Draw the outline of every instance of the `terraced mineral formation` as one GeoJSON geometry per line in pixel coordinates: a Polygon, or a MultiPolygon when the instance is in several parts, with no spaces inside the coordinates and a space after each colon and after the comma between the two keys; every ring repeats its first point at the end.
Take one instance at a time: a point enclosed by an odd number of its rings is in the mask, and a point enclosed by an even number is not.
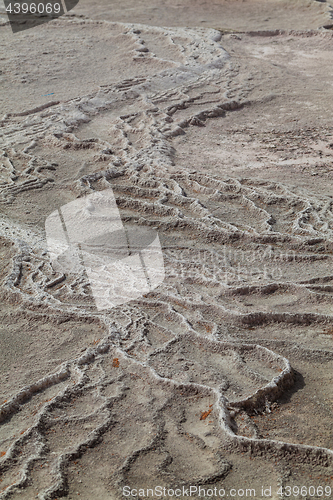
{"type": "MultiPolygon", "coordinates": [[[[52,54],[52,65],[41,61],[37,72],[29,60],[22,61],[30,90],[19,104],[10,88],[0,124],[1,345],[0,454],[0,499],[122,498],[123,487],[144,488],[196,485],[229,488],[272,486],[274,492],[287,485],[330,486],[333,473],[332,408],[333,328],[332,301],[333,281],[332,142],[333,66],[326,64],[331,56],[332,33],[328,31],[225,34],[213,29],[167,28],[92,20],[73,16],[57,20],[19,35],[33,58],[37,40],[43,36],[43,51],[52,54]],[[160,235],[166,276],[161,286],[138,299],[109,310],[97,310],[85,271],[62,273],[54,269],[46,246],[45,220],[53,212],[72,200],[112,188],[124,227],[154,229],[160,235]],[[90,66],[96,50],[96,64],[71,81],[56,78],[70,66],[71,55],[86,63],[88,50],[90,66]],[[31,105],[41,81],[56,95],[31,105]],[[98,50],[104,42],[113,52],[98,50]]],[[[14,73],[21,55],[8,61],[7,83],[19,87],[14,73]]]]}

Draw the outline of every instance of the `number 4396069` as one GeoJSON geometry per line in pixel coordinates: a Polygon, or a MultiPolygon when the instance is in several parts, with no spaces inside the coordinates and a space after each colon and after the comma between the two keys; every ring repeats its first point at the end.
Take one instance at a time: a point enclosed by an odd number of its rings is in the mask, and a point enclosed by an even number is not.
{"type": "Polygon", "coordinates": [[[14,4],[10,3],[6,8],[6,12],[10,14],[37,14],[35,13],[42,14],[44,13],[49,14],[53,14],[51,13],[59,14],[61,10],[61,6],[60,3],[45,3],[47,4],[41,3],[14,3],[14,4]]]}
{"type": "Polygon", "coordinates": [[[292,496],[296,497],[300,496],[321,497],[330,497],[332,493],[332,490],[330,486],[324,486],[326,487],[320,486],[317,487],[313,486],[308,486],[310,487],[304,486],[300,487],[296,486],[290,487],[292,486],[287,486],[283,487],[280,487],[276,493],[280,496],[292,496]]]}

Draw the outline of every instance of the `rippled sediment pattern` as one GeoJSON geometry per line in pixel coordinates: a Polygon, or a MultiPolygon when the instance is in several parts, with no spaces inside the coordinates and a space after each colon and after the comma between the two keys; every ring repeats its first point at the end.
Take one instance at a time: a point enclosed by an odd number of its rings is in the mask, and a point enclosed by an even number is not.
{"type": "MultiPolygon", "coordinates": [[[[1,122],[1,203],[3,330],[3,401],[0,410],[1,498],[41,499],[62,498],[117,498],[125,484],[138,488],[192,484],[245,486],[297,484],[311,479],[311,484],[329,484],[332,473],[331,405],[332,395],[332,249],[332,195],[271,179],[214,173],[177,159],[182,145],[177,141],[254,105],[252,75],[240,79],[240,68],[221,46],[221,34],[215,30],[167,29],[120,24],[111,24],[133,61],[144,61],[148,69],[139,76],[101,87],[97,91],[60,103],[55,101],[30,110],[6,115],[1,122]],[[156,228],[163,248],[166,277],[162,286],[140,299],[105,313],[97,312],[86,275],[55,274],[46,251],[44,223],[49,213],[75,198],[109,188],[113,189],[124,225],[156,228]],[[293,390],[301,388],[304,374],[310,391],[299,403],[293,390]],[[321,400],[313,419],[315,396],[321,400]]],[[[90,21],[72,21],[73,27],[94,24],[90,21]]]]}

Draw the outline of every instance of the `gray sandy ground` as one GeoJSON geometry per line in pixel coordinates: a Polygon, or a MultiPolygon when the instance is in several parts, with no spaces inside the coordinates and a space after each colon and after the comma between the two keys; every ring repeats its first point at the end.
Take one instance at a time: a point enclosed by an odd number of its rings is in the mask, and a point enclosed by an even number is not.
{"type": "Polygon", "coordinates": [[[272,487],[272,498],[288,498],[288,487],[305,487],[302,498],[330,498],[333,474],[332,410],[333,392],[332,239],[333,145],[332,110],[333,95],[332,31],[318,28],[331,22],[329,2],[251,2],[177,3],[148,4],[144,2],[97,4],[81,0],[74,13],[14,36],[5,22],[0,26],[2,74],[0,138],[0,236],[1,323],[0,332],[0,499],[123,499],[122,488],[187,487],[238,489],[254,488],[259,499],[262,487],[272,487]],[[45,240],[45,217],[72,200],[112,187],[124,225],[157,229],[162,244],[166,277],[161,287],[137,300],[102,313],[96,309],[86,275],[59,275],[52,267],[45,240]]]}

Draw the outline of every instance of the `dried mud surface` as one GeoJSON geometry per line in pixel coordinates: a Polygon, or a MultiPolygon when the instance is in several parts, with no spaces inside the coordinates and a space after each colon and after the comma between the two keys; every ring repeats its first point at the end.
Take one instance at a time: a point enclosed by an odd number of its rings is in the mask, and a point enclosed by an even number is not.
{"type": "MultiPolygon", "coordinates": [[[[333,144],[332,109],[333,96],[332,31],[314,29],[330,19],[329,3],[315,2],[292,2],[305,16],[297,32],[276,15],[274,21],[283,29],[275,32],[249,32],[256,26],[262,30],[253,2],[247,2],[236,33],[193,26],[176,14],[163,26],[137,5],[136,16],[143,24],[132,24],[135,16],[110,20],[91,3],[83,2],[74,13],[13,37],[7,24],[1,25],[3,71],[0,132],[0,255],[1,304],[0,351],[0,499],[119,499],[126,484],[134,488],[203,486],[207,488],[255,488],[259,497],[262,485],[270,487],[275,500],[279,486],[332,486],[333,470],[332,408],[333,396],[333,270],[333,144]],[[142,298],[106,312],[96,310],[86,275],[58,275],[52,268],[46,246],[44,225],[47,215],[69,201],[112,187],[124,224],[156,228],[162,243],[166,276],[162,285],[142,298]],[[253,24],[245,31],[245,19],[253,16],[253,24]]],[[[279,13],[283,2],[265,2],[265,7],[279,13]]],[[[224,2],[231,15],[232,2],[224,2]]],[[[214,8],[206,14],[214,17],[214,8]]]]}

